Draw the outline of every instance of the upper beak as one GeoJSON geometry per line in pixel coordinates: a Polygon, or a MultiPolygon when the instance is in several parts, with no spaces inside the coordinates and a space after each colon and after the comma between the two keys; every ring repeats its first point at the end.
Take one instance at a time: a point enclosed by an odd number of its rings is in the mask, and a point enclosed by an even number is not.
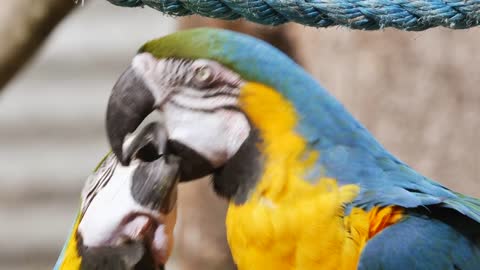
{"type": "Polygon", "coordinates": [[[127,135],[133,133],[142,122],[154,109],[155,103],[155,99],[142,77],[130,66],[121,76],[114,86],[110,96],[107,109],[106,122],[107,135],[113,151],[123,165],[128,165],[130,161],[129,155],[125,155],[123,147],[125,139],[127,135]]]}

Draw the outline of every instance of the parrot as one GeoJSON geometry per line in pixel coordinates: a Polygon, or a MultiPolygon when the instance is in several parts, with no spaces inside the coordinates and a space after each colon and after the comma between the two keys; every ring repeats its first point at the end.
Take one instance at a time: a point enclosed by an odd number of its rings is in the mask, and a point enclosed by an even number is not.
{"type": "Polygon", "coordinates": [[[81,194],[81,205],[70,235],[53,269],[60,270],[163,270],[173,246],[173,230],[176,220],[176,202],[179,164],[179,159],[173,155],[169,155],[168,160],[163,154],[166,141],[165,128],[159,123],[150,123],[139,133],[131,137],[129,145],[124,149],[132,158],[128,166],[123,166],[114,154],[110,153],[105,156],[94,171],[87,179],[81,194]]]}
{"type": "MultiPolygon", "coordinates": [[[[480,270],[480,200],[454,191],[421,174],[389,152],[347,109],[304,69],[283,53],[269,44],[250,36],[232,31],[212,28],[196,28],[177,32],[146,42],[137,52],[112,89],[106,112],[106,132],[112,151],[124,167],[132,163],[132,151],[128,151],[132,135],[142,130],[140,125],[152,114],[160,114],[166,130],[165,158],[172,154],[179,158],[179,182],[187,182],[206,176],[211,176],[211,185],[217,194],[229,201],[225,222],[230,250],[238,270],[278,269],[283,270],[334,269],[339,270],[399,270],[410,269],[433,270],[480,270]]],[[[154,133],[148,140],[156,141],[154,133]]]]}

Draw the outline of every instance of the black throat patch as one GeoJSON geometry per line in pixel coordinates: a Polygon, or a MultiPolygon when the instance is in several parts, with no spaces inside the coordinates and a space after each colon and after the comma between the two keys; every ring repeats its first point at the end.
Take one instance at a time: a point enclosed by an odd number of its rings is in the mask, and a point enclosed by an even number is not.
{"type": "Polygon", "coordinates": [[[264,163],[264,158],[258,147],[261,143],[258,130],[252,127],[249,135],[236,154],[221,168],[215,171],[213,175],[213,183],[215,191],[221,196],[231,199],[235,204],[243,204],[248,198],[250,192],[254,189],[262,174],[264,163]]]}

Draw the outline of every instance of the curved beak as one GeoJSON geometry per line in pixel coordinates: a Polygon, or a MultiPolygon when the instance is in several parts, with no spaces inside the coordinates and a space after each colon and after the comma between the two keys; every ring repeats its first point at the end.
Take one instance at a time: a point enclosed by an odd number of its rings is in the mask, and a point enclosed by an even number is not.
{"type": "Polygon", "coordinates": [[[124,141],[127,136],[135,131],[142,122],[154,109],[155,99],[148,87],[145,83],[143,78],[130,66],[121,76],[114,86],[109,99],[108,103],[106,119],[106,125],[107,135],[113,151],[123,165],[129,165],[130,159],[124,155],[123,150],[124,141]]]}

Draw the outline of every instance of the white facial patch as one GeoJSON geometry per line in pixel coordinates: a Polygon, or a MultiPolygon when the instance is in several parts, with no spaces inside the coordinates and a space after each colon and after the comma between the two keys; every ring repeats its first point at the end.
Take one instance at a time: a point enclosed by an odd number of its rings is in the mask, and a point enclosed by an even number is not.
{"type": "Polygon", "coordinates": [[[124,226],[121,232],[118,232],[123,219],[133,213],[142,213],[150,215],[159,219],[159,212],[144,207],[135,201],[131,194],[131,189],[133,174],[137,166],[133,161],[130,166],[126,167],[117,163],[116,167],[109,180],[104,187],[99,190],[88,206],[79,224],[78,230],[82,237],[84,246],[102,246],[115,245],[115,242],[109,242],[119,240],[111,238],[119,233],[133,238],[137,236],[148,220],[144,217],[138,217],[124,226]]]}
{"type": "Polygon", "coordinates": [[[174,59],[157,59],[147,52],[136,55],[132,62],[132,66],[136,73],[142,77],[155,99],[155,107],[161,111],[164,117],[169,139],[174,140],[190,148],[209,160],[214,167],[220,167],[237,152],[244,141],[248,138],[251,128],[245,115],[237,109],[242,81],[240,76],[217,62],[205,59],[190,60],[174,59]],[[207,70],[207,73],[198,73],[207,70]]]}
{"type": "Polygon", "coordinates": [[[133,212],[146,210],[135,201],[130,194],[131,179],[136,166],[125,167],[118,165],[108,183],[105,187],[98,192],[89,205],[79,225],[78,229],[82,236],[84,245],[89,246],[98,246],[103,245],[107,242],[119,225],[124,217],[133,212]]]}
{"type": "Polygon", "coordinates": [[[161,75],[164,73],[164,61],[158,61],[155,57],[148,53],[142,53],[135,56],[132,61],[132,67],[135,72],[139,77],[143,78],[146,85],[150,90],[155,99],[155,106],[158,107],[162,105],[170,95],[174,88],[168,87],[168,82],[164,81],[164,76],[161,75]]]}
{"type": "Polygon", "coordinates": [[[164,108],[166,124],[170,139],[178,141],[199,153],[210,161],[215,168],[221,166],[237,152],[240,147],[247,138],[250,132],[250,126],[245,116],[238,111],[222,110],[211,112],[194,111],[177,107],[174,105],[167,103],[164,108]]]}

